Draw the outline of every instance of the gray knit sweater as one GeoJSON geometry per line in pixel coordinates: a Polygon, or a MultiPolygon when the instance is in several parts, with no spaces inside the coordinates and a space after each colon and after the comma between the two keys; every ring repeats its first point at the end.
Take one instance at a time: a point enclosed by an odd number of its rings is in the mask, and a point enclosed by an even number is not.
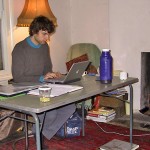
{"type": "Polygon", "coordinates": [[[39,80],[40,76],[44,75],[48,72],[52,72],[52,64],[49,53],[49,48],[47,43],[40,46],[40,48],[34,48],[32,47],[28,44],[26,39],[24,39],[24,40],[18,43],[14,48],[12,54],[12,75],[15,83],[16,82],[39,82],[39,80]]]}

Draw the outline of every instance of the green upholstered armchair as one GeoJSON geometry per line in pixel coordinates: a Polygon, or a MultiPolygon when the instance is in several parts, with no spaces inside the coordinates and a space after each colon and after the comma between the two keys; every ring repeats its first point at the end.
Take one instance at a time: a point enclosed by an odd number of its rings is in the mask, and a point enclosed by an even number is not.
{"type": "Polygon", "coordinates": [[[84,54],[87,54],[89,59],[92,63],[92,65],[96,67],[96,70],[99,66],[99,61],[101,53],[100,49],[94,44],[90,43],[79,43],[72,45],[69,50],[67,54],[67,58],[66,60],[67,62],[84,54]]]}
{"type": "MultiPolygon", "coordinates": [[[[88,58],[91,62],[91,65],[95,67],[96,71],[97,71],[98,66],[99,68],[99,63],[101,52],[99,48],[94,44],[90,43],[77,43],[73,45],[72,45],[69,50],[67,54],[67,57],[66,62],[70,61],[85,54],[89,55],[88,56],[88,58]]],[[[89,99],[85,101],[85,108],[87,109],[91,109],[92,105],[92,103],[91,99],[89,99]]],[[[81,103],[79,103],[78,102],[77,107],[81,107],[81,103]]],[[[92,71],[91,73],[93,73],[92,71]]],[[[90,71],[89,72],[90,74],[90,71]]]]}

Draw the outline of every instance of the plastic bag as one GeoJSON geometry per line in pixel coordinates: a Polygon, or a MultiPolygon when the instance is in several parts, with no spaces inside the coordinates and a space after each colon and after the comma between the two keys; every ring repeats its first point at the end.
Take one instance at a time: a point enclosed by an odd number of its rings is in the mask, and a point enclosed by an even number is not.
{"type": "Polygon", "coordinates": [[[66,122],[59,130],[56,134],[57,136],[65,138],[65,137],[69,137],[80,136],[81,129],[82,125],[82,119],[76,111],[66,122]]]}

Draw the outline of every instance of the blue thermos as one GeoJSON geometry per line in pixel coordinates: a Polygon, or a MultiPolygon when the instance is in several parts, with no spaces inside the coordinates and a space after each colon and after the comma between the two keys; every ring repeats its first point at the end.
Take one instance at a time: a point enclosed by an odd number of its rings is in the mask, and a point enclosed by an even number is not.
{"type": "Polygon", "coordinates": [[[101,83],[106,84],[108,84],[112,82],[112,57],[110,53],[110,50],[108,49],[104,49],[103,48],[102,53],[100,57],[100,65],[99,69],[100,73],[100,79],[101,83]]]}

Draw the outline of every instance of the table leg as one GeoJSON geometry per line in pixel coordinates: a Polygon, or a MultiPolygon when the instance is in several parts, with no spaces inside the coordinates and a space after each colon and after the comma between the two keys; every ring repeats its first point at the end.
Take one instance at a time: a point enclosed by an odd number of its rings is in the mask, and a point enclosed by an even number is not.
{"type": "Polygon", "coordinates": [[[25,114],[24,117],[25,121],[24,119],[25,132],[25,141],[26,145],[25,143],[25,149],[28,150],[29,145],[28,138],[28,129],[27,118],[27,114],[25,114]]]}
{"type": "Polygon", "coordinates": [[[38,118],[37,114],[31,112],[30,114],[32,115],[35,121],[36,131],[36,140],[37,150],[41,150],[41,143],[40,130],[39,118],[38,118]]]}
{"type": "Polygon", "coordinates": [[[84,114],[85,102],[86,101],[82,101],[82,136],[85,136],[85,121],[84,118],[85,120],[84,114]]]}
{"type": "Polygon", "coordinates": [[[130,140],[131,147],[132,149],[132,144],[133,144],[132,142],[132,138],[133,134],[132,136],[133,128],[133,89],[132,85],[129,85],[130,91],[130,140]]]}

